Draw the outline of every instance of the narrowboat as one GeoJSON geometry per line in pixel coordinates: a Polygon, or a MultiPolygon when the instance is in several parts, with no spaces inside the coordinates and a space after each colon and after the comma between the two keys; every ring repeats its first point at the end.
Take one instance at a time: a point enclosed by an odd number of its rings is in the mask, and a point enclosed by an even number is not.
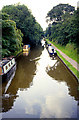
{"type": "Polygon", "coordinates": [[[23,48],[23,52],[29,52],[30,50],[30,45],[28,44],[26,45],[24,45],[23,48]]]}
{"type": "Polygon", "coordinates": [[[8,77],[6,76],[10,76],[14,69],[15,70],[16,69],[16,65],[15,58],[11,58],[7,59],[4,59],[0,61],[0,74],[2,77],[3,78],[8,77]]]}
{"type": "Polygon", "coordinates": [[[57,54],[57,53],[54,47],[52,46],[50,45],[52,44],[48,44],[48,52],[50,56],[50,57],[58,55],[57,54]]]}

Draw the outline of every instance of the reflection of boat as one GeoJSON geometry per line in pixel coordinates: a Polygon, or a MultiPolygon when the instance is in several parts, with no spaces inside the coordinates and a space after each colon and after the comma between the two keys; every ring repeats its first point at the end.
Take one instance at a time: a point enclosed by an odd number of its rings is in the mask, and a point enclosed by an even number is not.
{"type": "Polygon", "coordinates": [[[29,54],[28,50],[27,52],[23,52],[23,56],[28,56],[29,54]]]}
{"type": "Polygon", "coordinates": [[[23,52],[29,52],[30,48],[30,47],[29,43],[28,45],[24,45],[23,48],[23,52]]]}
{"type": "Polygon", "coordinates": [[[5,59],[1,61],[0,62],[0,76],[1,74],[3,78],[7,76],[10,76],[12,72],[16,67],[16,65],[15,58],[8,58],[10,59],[5,59]]]}
{"type": "Polygon", "coordinates": [[[7,84],[5,88],[4,95],[6,93],[11,83],[11,82],[15,75],[15,70],[14,70],[10,77],[7,79],[9,79],[7,84]]]}
{"type": "MultiPolygon", "coordinates": [[[[36,69],[36,61],[34,61],[30,62],[30,59],[38,58],[42,53],[42,50],[40,46],[38,49],[36,48],[32,50],[30,56],[26,57],[21,55],[22,56],[17,57],[16,62],[17,62],[17,66],[16,73],[11,83],[9,82],[4,82],[2,85],[2,92],[3,90],[2,99],[2,111],[4,115],[10,111],[13,110],[15,102],[16,101],[19,94],[18,95],[18,90],[22,91],[25,90],[25,91],[29,89],[31,85],[32,87],[33,83],[33,79],[36,69]]],[[[14,73],[13,73],[9,80],[11,81],[12,78],[14,73]]]]}

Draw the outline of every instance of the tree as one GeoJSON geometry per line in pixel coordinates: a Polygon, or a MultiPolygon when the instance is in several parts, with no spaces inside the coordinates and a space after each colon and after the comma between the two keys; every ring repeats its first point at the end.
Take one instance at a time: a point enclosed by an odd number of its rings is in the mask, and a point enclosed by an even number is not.
{"type": "Polygon", "coordinates": [[[78,33],[79,35],[79,9],[78,9],[74,11],[74,7],[72,6],[70,6],[66,4],[62,5],[64,4],[62,4],[55,6],[49,13],[48,11],[48,15],[49,15],[51,20],[55,18],[56,17],[57,18],[55,22],[52,23],[51,27],[51,29],[49,25],[46,31],[46,36],[49,36],[49,40],[52,40],[53,38],[53,41],[59,44],[64,45],[68,44],[69,43],[73,43],[79,46],[79,42],[78,41],[79,37],[78,33]],[[62,15],[59,14],[59,12],[56,11],[59,11],[57,10],[62,11],[62,15]],[[57,23],[57,19],[59,20],[57,23]],[[58,10],[55,9],[57,8],[58,10]],[[63,12],[64,9],[64,14],[63,12]],[[72,12],[73,14],[70,13],[72,12]],[[58,17],[58,13],[59,15],[58,17]],[[55,16],[54,15],[55,13],[55,16]]]}
{"type": "Polygon", "coordinates": [[[16,22],[16,26],[19,30],[20,29],[24,36],[23,37],[23,44],[25,44],[30,43],[32,47],[32,43],[33,45],[36,44],[38,43],[35,41],[40,41],[37,39],[40,39],[40,37],[43,33],[43,30],[39,24],[38,27],[39,25],[39,30],[37,27],[36,29],[37,25],[36,26],[37,23],[34,17],[31,13],[29,9],[28,10],[27,6],[23,5],[11,5],[7,6],[4,6],[2,10],[2,12],[4,12],[10,15],[10,19],[16,22]],[[38,29],[38,33],[37,30],[37,28],[38,29]],[[37,34],[38,35],[35,34],[36,32],[37,34]]]}
{"type": "MultiPolygon", "coordinates": [[[[22,39],[23,33],[22,35],[21,31],[16,28],[16,23],[14,21],[10,20],[2,20],[2,57],[6,57],[11,55],[15,55],[16,53],[17,52],[21,50],[22,48],[22,39]]],[[[3,18],[5,18],[4,16],[3,18]]]]}
{"type": "Polygon", "coordinates": [[[2,17],[2,20],[9,20],[9,15],[5,13],[1,13],[2,17]]]}
{"type": "Polygon", "coordinates": [[[48,20],[53,21],[62,21],[63,20],[62,15],[69,13],[70,14],[74,14],[72,13],[76,10],[75,9],[73,6],[66,4],[60,4],[56,6],[51,9],[47,14],[46,18],[50,17],[48,18],[51,18],[48,20]]]}

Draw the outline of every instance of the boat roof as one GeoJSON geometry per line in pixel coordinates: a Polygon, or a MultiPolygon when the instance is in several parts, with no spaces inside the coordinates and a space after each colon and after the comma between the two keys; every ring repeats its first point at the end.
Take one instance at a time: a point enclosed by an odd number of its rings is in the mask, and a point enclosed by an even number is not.
{"type": "Polygon", "coordinates": [[[52,49],[56,49],[50,44],[47,45],[52,47],[52,49]]]}
{"type": "Polygon", "coordinates": [[[0,61],[0,67],[1,67],[8,63],[10,60],[4,60],[0,61]]]}
{"type": "Polygon", "coordinates": [[[52,45],[52,49],[56,49],[53,47],[52,45]]]}
{"type": "Polygon", "coordinates": [[[4,59],[0,60],[0,67],[4,66],[6,64],[14,58],[7,58],[9,59],[4,59]]]}
{"type": "Polygon", "coordinates": [[[27,44],[22,47],[26,46],[29,46],[30,48],[30,44],[27,44]]]}

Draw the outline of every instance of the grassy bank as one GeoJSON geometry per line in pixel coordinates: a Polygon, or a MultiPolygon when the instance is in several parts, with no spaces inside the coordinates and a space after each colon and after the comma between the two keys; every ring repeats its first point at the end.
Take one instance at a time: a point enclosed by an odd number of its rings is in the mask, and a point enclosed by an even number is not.
{"type": "Polygon", "coordinates": [[[75,45],[74,44],[70,44],[70,43],[65,46],[61,46],[60,44],[56,44],[56,43],[52,41],[51,43],[53,44],[64,53],[68,56],[74,60],[78,63],[79,63],[79,54],[77,53],[77,49],[75,45]]]}
{"type": "Polygon", "coordinates": [[[59,56],[68,67],[76,76],[79,80],[79,71],[76,70],[65,58],[57,51],[58,56],[59,56]]]}
{"type": "MultiPolygon", "coordinates": [[[[76,59],[79,57],[79,55],[77,55],[77,49],[73,50],[73,46],[71,46],[71,44],[70,45],[68,44],[67,46],[61,46],[62,45],[56,44],[55,42],[52,41],[51,43],[54,44],[58,49],[60,49],[63,53],[65,53],[65,54],[74,60],[79,63],[79,60],[76,59]],[[70,47],[71,46],[71,47],[70,47]]],[[[57,51],[58,56],[61,58],[65,64],[68,66],[71,71],[73,72],[79,80],[79,71],[76,70],[73,66],[57,51]]],[[[48,42],[49,40],[47,40],[48,42]]]]}

